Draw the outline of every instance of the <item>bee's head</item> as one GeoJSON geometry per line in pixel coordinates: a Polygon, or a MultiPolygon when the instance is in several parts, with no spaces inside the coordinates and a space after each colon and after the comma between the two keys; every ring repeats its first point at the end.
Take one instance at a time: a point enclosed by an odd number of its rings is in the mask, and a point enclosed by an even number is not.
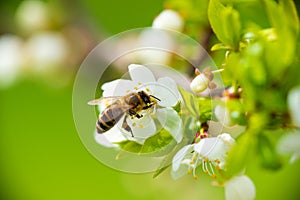
{"type": "Polygon", "coordinates": [[[156,103],[157,100],[160,101],[160,99],[152,95],[147,94],[145,91],[139,91],[138,93],[139,95],[147,105],[152,104],[153,104],[154,101],[156,103]]]}

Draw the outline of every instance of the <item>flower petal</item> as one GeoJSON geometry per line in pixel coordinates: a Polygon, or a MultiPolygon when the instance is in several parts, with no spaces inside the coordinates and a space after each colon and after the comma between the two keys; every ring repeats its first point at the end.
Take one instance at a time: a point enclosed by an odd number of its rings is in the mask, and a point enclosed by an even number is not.
{"type": "Polygon", "coordinates": [[[136,85],[138,84],[130,80],[120,79],[119,79],[109,82],[103,84],[101,88],[103,91],[102,97],[117,96],[123,96],[127,94],[128,94],[129,91],[134,91],[134,87],[138,86],[136,85]]]}
{"type": "Polygon", "coordinates": [[[149,82],[155,82],[156,80],[152,72],[146,67],[142,65],[134,64],[130,64],[128,67],[130,76],[133,81],[138,82],[144,83],[149,82]]]}
{"type": "Polygon", "coordinates": [[[96,133],[95,131],[95,138],[96,142],[104,146],[109,147],[116,147],[119,146],[113,143],[115,143],[122,142],[120,141],[125,141],[126,139],[123,135],[118,126],[116,124],[114,127],[102,134],[96,133]]]}
{"type": "Polygon", "coordinates": [[[141,88],[140,89],[144,90],[149,91],[148,93],[158,98],[160,101],[156,102],[159,103],[157,104],[163,107],[169,107],[174,106],[178,103],[179,99],[179,97],[177,93],[173,92],[173,90],[168,87],[169,86],[158,82],[150,82],[143,84],[141,88]]]}
{"type": "Polygon", "coordinates": [[[187,174],[188,170],[188,167],[190,166],[186,165],[180,165],[178,169],[175,171],[172,170],[171,173],[172,178],[175,180],[187,174]]]}
{"type": "Polygon", "coordinates": [[[297,153],[300,154],[300,132],[297,132],[293,133],[287,134],[281,137],[278,143],[277,150],[279,153],[285,155],[297,153]]]}
{"type": "Polygon", "coordinates": [[[154,121],[149,117],[145,116],[140,119],[141,120],[140,122],[136,122],[138,120],[136,120],[129,122],[128,120],[128,123],[132,130],[134,137],[128,136],[127,139],[130,140],[135,141],[141,144],[143,144],[145,140],[156,133],[156,127],[154,121]],[[135,122],[136,123],[135,127],[131,124],[135,122]]]}
{"type": "Polygon", "coordinates": [[[170,108],[161,108],[156,110],[156,116],[159,121],[163,127],[165,129],[171,134],[178,144],[182,139],[182,123],[181,119],[178,114],[174,109],[170,108]]]}
{"type": "Polygon", "coordinates": [[[226,156],[230,148],[234,143],[235,142],[233,138],[228,134],[224,133],[214,138],[207,138],[200,140],[200,142],[196,144],[194,148],[195,152],[196,152],[212,161],[218,160],[219,161],[218,165],[222,168],[224,165],[224,161],[225,163],[226,156]]]}
{"type": "Polygon", "coordinates": [[[191,152],[194,145],[190,144],[191,145],[187,145],[180,149],[173,158],[172,163],[172,169],[173,171],[177,171],[178,170],[180,166],[182,161],[187,157],[192,157],[192,153],[191,152]]]}
{"type": "Polygon", "coordinates": [[[241,175],[243,176],[238,176],[234,177],[225,184],[225,192],[226,200],[251,200],[255,198],[255,192],[256,194],[255,186],[249,177],[245,175],[241,175]]]}
{"type": "Polygon", "coordinates": [[[174,94],[177,98],[178,100],[180,97],[180,93],[179,93],[177,85],[175,81],[169,77],[162,77],[158,79],[157,82],[168,87],[174,94]]]}

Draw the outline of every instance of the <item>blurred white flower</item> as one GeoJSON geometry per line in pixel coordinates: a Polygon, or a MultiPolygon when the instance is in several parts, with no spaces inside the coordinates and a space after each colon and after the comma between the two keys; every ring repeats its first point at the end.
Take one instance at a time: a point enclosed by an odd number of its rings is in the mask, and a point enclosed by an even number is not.
{"type": "Polygon", "coordinates": [[[231,179],[225,183],[225,194],[226,200],[252,200],[255,198],[256,192],[255,186],[252,181],[249,177],[245,175],[240,175],[242,176],[236,176],[231,179]]]}
{"type": "MultiPolygon", "coordinates": [[[[177,142],[180,142],[182,138],[182,122],[177,112],[172,107],[178,103],[180,96],[175,82],[170,77],[162,77],[157,80],[149,69],[144,66],[135,64],[132,64],[128,66],[131,80],[119,79],[106,83],[102,85],[103,97],[116,96],[124,96],[132,92],[145,91],[147,94],[152,95],[159,99],[153,109],[149,109],[141,112],[142,118],[127,118],[127,124],[131,127],[134,137],[132,137],[130,133],[126,132],[121,128],[124,117],[124,115],[114,127],[102,134],[95,133],[96,141],[101,144],[108,147],[117,146],[114,143],[120,142],[126,140],[131,140],[143,144],[146,139],[157,132],[155,123],[153,122],[153,113],[164,129],[165,129],[170,133],[177,142]]],[[[100,112],[106,107],[100,105],[100,112]]]]}
{"type": "Polygon", "coordinates": [[[181,32],[183,30],[184,22],[181,16],[176,12],[172,10],[164,10],[157,16],[153,22],[152,26],[153,28],[168,29],[177,31],[181,32]]]}
{"type": "Polygon", "coordinates": [[[21,3],[18,8],[16,12],[16,21],[20,28],[26,32],[30,32],[31,33],[39,30],[43,30],[47,28],[49,26],[50,18],[50,14],[48,10],[47,5],[45,2],[37,0],[26,0],[21,3]]]}
{"type": "Polygon", "coordinates": [[[25,47],[27,55],[27,63],[30,67],[34,67],[37,72],[46,72],[54,66],[63,64],[69,52],[68,46],[66,40],[63,35],[57,32],[43,32],[34,35],[28,39],[25,47]]]}
{"type": "Polygon", "coordinates": [[[236,138],[246,130],[246,126],[237,125],[237,124],[233,126],[224,126],[224,124],[219,121],[219,122],[214,121],[210,120],[208,122],[209,127],[208,132],[208,134],[212,136],[216,136],[220,133],[225,132],[229,134],[234,138],[236,138]]]}
{"type": "Polygon", "coordinates": [[[298,86],[290,91],[288,95],[288,105],[291,116],[293,121],[296,126],[300,127],[300,86],[298,86]]]}
{"type": "Polygon", "coordinates": [[[155,63],[165,65],[169,63],[171,59],[172,53],[165,50],[169,50],[174,48],[174,42],[168,33],[163,31],[159,31],[151,29],[146,29],[140,34],[138,42],[138,46],[146,47],[147,48],[138,49],[135,53],[136,57],[143,63],[147,64],[148,63],[155,63]]]}
{"type": "Polygon", "coordinates": [[[279,154],[286,155],[291,155],[290,163],[294,163],[296,161],[300,158],[300,132],[298,131],[299,132],[290,133],[282,136],[279,141],[277,146],[277,150],[279,154]]]}
{"type": "Polygon", "coordinates": [[[217,105],[215,108],[214,113],[219,122],[225,125],[226,126],[233,126],[234,124],[231,119],[230,115],[230,111],[224,106],[226,105],[217,105]]]}
{"type": "Polygon", "coordinates": [[[201,139],[198,143],[188,145],[184,147],[180,150],[177,153],[174,157],[172,163],[172,169],[171,173],[173,178],[175,179],[179,178],[187,173],[193,173],[195,180],[198,176],[196,174],[196,169],[198,165],[202,165],[202,170],[207,173],[214,178],[216,178],[213,167],[218,170],[220,169],[224,169],[226,156],[232,146],[234,145],[235,141],[228,133],[224,133],[216,137],[208,138],[201,139]]]}
{"type": "Polygon", "coordinates": [[[0,37],[0,87],[6,87],[12,84],[16,79],[20,72],[23,60],[23,43],[22,39],[17,36],[11,35],[5,35],[0,37]]]}

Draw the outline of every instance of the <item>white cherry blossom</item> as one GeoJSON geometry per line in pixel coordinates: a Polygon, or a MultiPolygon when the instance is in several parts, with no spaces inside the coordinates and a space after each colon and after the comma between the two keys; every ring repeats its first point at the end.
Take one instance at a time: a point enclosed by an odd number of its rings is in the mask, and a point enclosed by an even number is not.
{"type": "Polygon", "coordinates": [[[255,186],[251,179],[247,176],[245,175],[241,175],[239,176],[235,176],[225,183],[225,194],[226,200],[253,200],[255,197],[256,193],[255,186]]]}
{"type": "MultiPolygon", "coordinates": [[[[152,95],[159,99],[154,107],[138,113],[143,115],[141,119],[128,117],[127,120],[128,125],[131,127],[134,137],[123,129],[121,128],[125,114],[114,127],[102,134],[95,133],[95,137],[97,142],[105,146],[110,147],[117,146],[115,143],[127,140],[131,140],[143,144],[146,139],[158,132],[153,117],[157,118],[163,128],[169,132],[177,142],[180,142],[182,138],[182,122],[178,114],[172,107],[178,103],[180,96],[175,81],[168,77],[160,77],[156,79],[151,71],[145,66],[134,64],[132,64],[128,67],[131,80],[123,79],[119,79],[106,83],[102,85],[103,97],[118,96],[124,96],[132,92],[145,91],[147,94],[152,95]]],[[[100,112],[106,106],[100,106],[100,112]]]]}
{"type": "Polygon", "coordinates": [[[198,165],[202,165],[202,170],[206,173],[213,177],[215,177],[214,169],[224,169],[226,156],[231,147],[236,142],[228,133],[224,133],[216,137],[208,138],[201,139],[198,143],[188,145],[184,147],[180,150],[178,152],[174,157],[172,163],[172,178],[176,179],[182,176],[187,173],[193,173],[194,178],[197,178],[196,169],[198,165]]]}

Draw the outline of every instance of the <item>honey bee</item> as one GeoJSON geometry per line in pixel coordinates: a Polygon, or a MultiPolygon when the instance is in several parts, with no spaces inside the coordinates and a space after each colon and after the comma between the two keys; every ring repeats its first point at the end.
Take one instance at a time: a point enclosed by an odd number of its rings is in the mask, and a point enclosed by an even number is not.
{"type": "Polygon", "coordinates": [[[137,118],[139,119],[143,117],[143,115],[139,114],[142,110],[146,110],[152,108],[160,99],[152,95],[147,94],[145,91],[141,90],[141,91],[130,93],[124,96],[120,96],[102,97],[103,98],[93,100],[88,102],[89,105],[98,105],[106,101],[110,101],[111,104],[108,104],[106,108],[100,113],[98,119],[96,123],[96,127],[97,133],[101,134],[109,130],[125,115],[123,120],[122,127],[126,131],[131,133],[132,137],[134,137],[131,127],[128,125],[127,121],[128,115],[132,118],[137,118]]]}

